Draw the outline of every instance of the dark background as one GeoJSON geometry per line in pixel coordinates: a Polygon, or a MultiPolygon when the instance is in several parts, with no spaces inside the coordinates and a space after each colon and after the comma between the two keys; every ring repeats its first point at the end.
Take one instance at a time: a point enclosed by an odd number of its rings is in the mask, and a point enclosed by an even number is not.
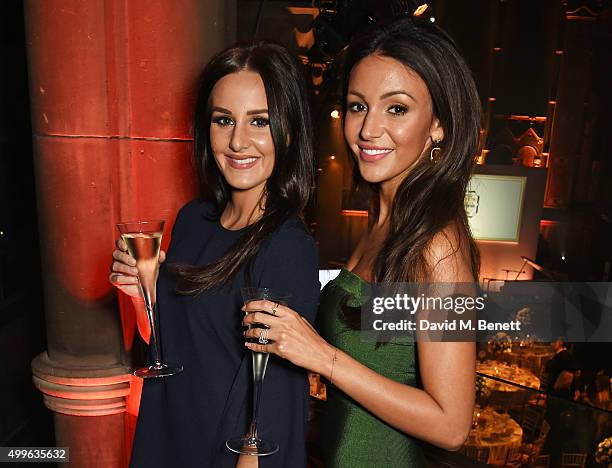
{"type": "Polygon", "coordinates": [[[32,149],[28,91],[28,82],[23,14],[23,4],[17,0],[2,1],[0,20],[0,60],[2,64],[0,76],[0,232],[0,344],[0,446],[54,446],[52,415],[43,405],[42,396],[33,386],[30,362],[35,356],[46,349],[46,342],[42,294],[32,149]]]}
{"type": "MultiPolygon", "coordinates": [[[[564,173],[563,198],[550,197],[544,210],[544,219],[556,223],[556,228],[543,232],[537,261],[550,268],[568,274],[573,281],[609,280],[612,257],[612,154],[609,134],[612,123],[612,30],[612,9],[608,1],[512,0],[480,0],[467,2],[447,0],[433,3],[436,20],[455,37],[474,72],[482,102],[486,105],[489,97],[496,96],[495,107],[489,118],[490,131],[485,144],[501,163],[513,163],[503,152],[495,150],[508,132],[516,137],[531,127],[541,136],[546,130],[543,122],[514,120],[507,116],[518,115],[535,117],[547,115],[549,101],[556,99],[560,88],[558,64],[553,53],[557,49],[581,47],[585,55],[585,67],[576,69],[567,79],[587,86],[574,90],[583,96],[575,110],[575,145],[566,157],[569,169],[564,173]],[[598,16],[591,36],[568,38],[565,34],[565,14],[586,6],[598,16]],[[494,45],[503,48],[503,59],[495,59],[494,45]],[[567,253],[567,261],[560,261],[561,253],[567,253]]],[[[0,202],[0,389],[0,445],[46,446],[54,444],[51,412],[43,407],[41,394],[32,386],[30,361],[46,348],[44,313],[42,300],[33,161],[28,95],[26,54],[22,1],[6,0],[2,3],[0,31],[0,202]]],[[[312,2],[285,2],[269,0],[265,3],[258,34],[260,38],[269,37],[289,44],[293,34],[284,8],[290,5],[310,7],[312,2]]],[[[593,344],[577,346],[575,351],[586,370],[610,369],[610,346],[593,344]]],[[[259,1],[239,0],[238,28],[240,38],[249,39],[255,24],[259,1]]],[[[315,114],[337,101],[337,69],[332,68],[316,104],[315,114]]],[[[345,11],[369,10],[373,2],[361,1],[324,3],[349,6],[345,11]]],[[[358,29],[360,20],[349,17],[340,29],[342,34],[349,35],[358,29]]],[[[293,19],[301,30],[309,29],[309,21],[293,19]]]]}

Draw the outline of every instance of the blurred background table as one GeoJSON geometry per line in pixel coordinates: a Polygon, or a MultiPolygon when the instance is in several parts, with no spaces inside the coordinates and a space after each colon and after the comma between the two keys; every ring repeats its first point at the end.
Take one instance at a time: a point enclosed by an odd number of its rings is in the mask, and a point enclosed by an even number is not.
{"type": "MultiPolygon", "coordinates": [[[[528,369],[520,367],[516,364],[508,364],[503,362],[487,360],[482,362],[477,362],[477,371],[486,375],[499,378],[516,384],[535,389],[539,389],[540,385],[540,380],[533,372],[528,369]]],[[[487,386],[491,391],[512,392],[521,391],[520,387],[503,383],[492,379],[487,379],[487,386]]]]}
{"type": "Polygon", "coordinates": [[[554,356],[555,352],[553,346],[545,343],[534,343],[523,346],[519,344],[514,344],[511,349],[503,353],[496,355],[496,359],[511,364],[516,364],[522,368],[531,370],[536,376],[540,377],[544,369],[547,362],[554,356]]]}
{"type": "Polygon", "coordinates": [[[477,405],[474,407],[473,426],[464,445],[465,453],[470,457],[489,464],[500,466],[504,465],[509,450],[514,449],[520,449],[523,435],[523,431],[519,424],[507,414],[501,414],[488,407],[484,409],[477,405]]]}

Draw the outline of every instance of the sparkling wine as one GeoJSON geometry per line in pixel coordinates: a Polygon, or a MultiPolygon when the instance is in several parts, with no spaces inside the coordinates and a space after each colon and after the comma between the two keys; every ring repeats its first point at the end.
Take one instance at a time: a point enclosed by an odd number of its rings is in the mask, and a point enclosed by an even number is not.
{"type": "Polygon", "coordinates": [[[131,233],[123,234],[122,237],[126,243],[130,254],[136,261],[136,268],[138,268],[140,284],[146,302],[150,305],[155,304],[155,284],[157,279],[159,255],[162,236],[162,232],[154,232],[150,233],[131,233]]]}
{"type": "MultiPolygon", "coordinates": [[[[264,353],[252,351],[252,362],[253,378],[255,382],[259,382],[264,379],[268,361],[269,357],[269,353],[264,353]]],[[[250,328],[259,328],[257,329],[265,328],[263,325],[257,324],[253,324],[250,328]]],[[[249,341],[255,343],[259,343],[258,338],[254,338],[249,341]]]]}
{"type": "Polygon", "coordinates": [[[144,220],[118,223],[117,227],[127,247],[130,254],[136,261],[136,267],[138,271],[138,282],[141,293],[144,300],[147,318],[149,323],[150,335],[149,343],[151,350],[152,363],[148,366],[134,370],[134,375],[143,379],[167,377],[179,374],[183,369],[182,365],[163,362],[158,331],[158,314],[156,304],[156,283],[159,271],[159,257],[161,242],[165,221],[161,220],[144,220]]]}
{"type": "Polygon", "coordinates": [[[253,376],[255,381],[260,381],[264,378],[269,356],[269,354],[267,353],[253,352],[252,358],[253,360],[253,376]]]}
{"type": "MultiPolygon", "coordinates": [[[[269,353],[263,353],[252,351],[253,369],[253,377],[255,382],[259,382],[264,379],[268,361],[269,357],[269,353]]],[[[268,328],[263,325],[259,324],[253,324],[250,328],[268,328]]],[[[286,301],[282,300],[277,300],[276,302],[282,305],[286,305],[286,301]]],[[[259,343],[258,338],[255,338],[250,341],[254,343],[259,343]]]]}

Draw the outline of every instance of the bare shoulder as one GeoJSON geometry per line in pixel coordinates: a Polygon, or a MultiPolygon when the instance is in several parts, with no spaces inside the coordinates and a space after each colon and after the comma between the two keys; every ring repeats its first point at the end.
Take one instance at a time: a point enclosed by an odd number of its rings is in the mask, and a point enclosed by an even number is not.
{"type": "Polygon", "coordinates": [[[464,282],[469,282],[473,281],[471,266],[469,240],[454,223],[449,225],[434,236],[425,251],[425,255],[428,262],[431,267],[431,276],[433,281],[464,282]]]}

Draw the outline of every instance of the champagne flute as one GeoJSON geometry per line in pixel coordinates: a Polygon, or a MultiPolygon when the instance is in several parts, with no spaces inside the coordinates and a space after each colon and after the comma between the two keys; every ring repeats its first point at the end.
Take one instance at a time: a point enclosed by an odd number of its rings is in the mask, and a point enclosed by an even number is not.
{"type": "Polygon", "coordinates": [[[153,365],[135,370],[134,375],[144,378],[164,377],[177,374],[183,370],[182,366],[162,363],[158,331],[158,312],[156,306],[156,283],[159,271],[159,254],[165,221],[136,221],[119,223],[117,227],[123,239],[127,245],[128,251],[136,261],[136,267],[138,271],[139,288],[143,297],[151,332],[150,341],[153,347],[153,365]]]}
{"type": "MultiPolygon", "coordinates": [[[[263,380],[265,376],[269,355],[268,353],[264,353],[252,351],[253,391],[253,402],[251,422],[246,435],[238,437],[231,438],[226,441],[226,447],[232,452],[244,455],[261,456],[271,455],[275,453],[279,450],[278,444],[272,441],[262,439],[258,437],[257,429],[259,406],[261,397],[263,380]]],[[[249,287],[240,289],[245,305],[249,302],[257,300],[267,300],[281,304],[286,305],[290,296],[268,288],[249,287]]],[[[268,328],[263,324],[253,324],[251,328],[268,328]]],[[[253,341],[258,342],[257,338],[253,341]]],[[[267,343],[266,339],[263,344],[267,343]]]]}

